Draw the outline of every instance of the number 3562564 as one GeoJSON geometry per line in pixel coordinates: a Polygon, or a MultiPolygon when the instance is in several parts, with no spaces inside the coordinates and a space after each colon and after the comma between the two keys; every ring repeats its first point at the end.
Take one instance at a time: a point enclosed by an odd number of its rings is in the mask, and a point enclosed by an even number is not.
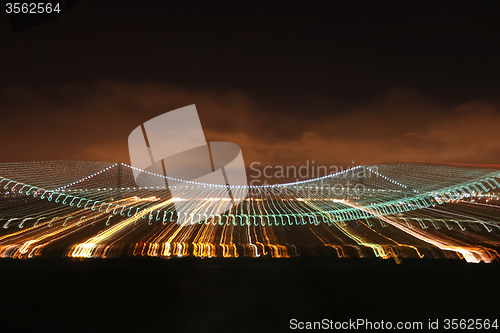
{"type": "Polygon", "coordinates": [[[6,3],[6,13],[9,14],[13,13],[16,14],[20,13],[27,14],[40,14],[45,13],[49,14],[54,12],[59,14],[61,11],[59,2],[54,4],[52,3],[6,3]]]}

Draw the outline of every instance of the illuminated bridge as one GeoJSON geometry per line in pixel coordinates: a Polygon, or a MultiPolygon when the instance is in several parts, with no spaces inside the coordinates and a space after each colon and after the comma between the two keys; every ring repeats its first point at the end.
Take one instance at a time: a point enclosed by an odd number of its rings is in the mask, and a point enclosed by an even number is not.
{"type": "Polygon", "coordinates": [[[491,167],[404,163],[362,165],[320,178],[285,184],[258,186],[236,186],[207,184],[181,180],[145,172],[153,184],[158,184],[158,177],[165,178],[168,187],[148,186],[138,187],[133,176],[133,167],[120,163],[67,161],[0,163],[0,257],[28,258],[63,254],[75,258],[97,258],[131,256],[145,256],[169,258],[190,256],[201,257],[258,257],[262,256],[283,257],[321,255],[345,258],[362,257],[394,258],[398,262],[404,258],[460,258],[473,262],[500,260],[498,252],[500,241],[500,167],[491,167]],[[173,198],[169,190],[173,186],[181,195],[173,198]],[[221,212],[220,207],[229,208],[221,212]]]}

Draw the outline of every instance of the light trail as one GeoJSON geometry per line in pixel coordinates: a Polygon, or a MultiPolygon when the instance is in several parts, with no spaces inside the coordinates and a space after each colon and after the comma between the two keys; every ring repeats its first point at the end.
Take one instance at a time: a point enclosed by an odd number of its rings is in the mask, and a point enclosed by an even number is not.
{"type": "Polygon", "coordinates": [[[0,234],[0,256],[25,259],[42,255],[48,250],[63,247],[62,252],[71,258],[103,258],[126,255],[168,258],[192,256],[201,258],[246,256],[286,258],[299,255],[325,255],[343,258],[366,257],[392,258],[398,262],[407,257],[424,258],[440,257],[464,259],[469,262],[489,262],[499,260],[500,232],[500,169],[404,163],[358,166],[327,176],[292,183],[260,186],[230,186],[233,197],[239,203],[234,205],[224,186],[187,181],[151,174],[155,177],[162,177],[182,195],[173,199],[167,187],[136,187],[131,167],[120,163],[55,161],[43,163],[16,163],[0,164],[0,234]]]}

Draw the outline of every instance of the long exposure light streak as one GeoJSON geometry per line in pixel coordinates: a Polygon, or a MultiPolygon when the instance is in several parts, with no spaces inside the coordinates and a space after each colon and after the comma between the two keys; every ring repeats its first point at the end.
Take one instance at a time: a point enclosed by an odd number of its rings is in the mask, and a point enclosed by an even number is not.
{"type": "Polygon", "coordinates": [[[59,253],[75,258],[100,258],[125,256],[174,257],[285,257],[316,255],[328,255],[342,258],[367,257],[392,258],[398,262],[407,257],[422,258],[460,258],[470,262],[489,262],[499,260],[500,230],[500,169],[490,167],[402,163],[355,166],[346,170],[314,179],[284,184],[257,186],[228,186],[180,180],[144,171],[154,185],[156,177],[164,178],[170,186],[136,186],[132,168],[126,164],[68,161],[26,163],[0,163],[0,256],[23,259],[59,253]],[[168,189],[175,188],[176,198],[168,189]],[[226,196],[229,187],[232,197],[226,196]]]}

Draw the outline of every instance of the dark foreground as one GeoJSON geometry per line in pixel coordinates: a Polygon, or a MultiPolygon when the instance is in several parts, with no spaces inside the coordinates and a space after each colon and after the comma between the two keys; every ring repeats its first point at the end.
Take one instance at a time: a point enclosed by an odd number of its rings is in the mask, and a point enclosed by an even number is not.
{"type": "Polygon", "coordinates": [[[500,319],[498,281],[500,270],[500,264],[470,264],[457,260],[425,260],[409,259],[398,265],[389,260],[363,259],[298,258],[290,259],[195,259],[189,258],[165,260],[144,258],[132,259],[101,259],[78,261],[62,259],[0,260],[1,310],[1,331],[8,332],[30,329],[47,332],[57,331],[82,332],[273,332],[290,330],[290,319],[295,318],[300,321],[319,321],[326,318],[338,321],[361,318],[376,321],[422,321],[426,326],[429,319],[500,319]]]}

